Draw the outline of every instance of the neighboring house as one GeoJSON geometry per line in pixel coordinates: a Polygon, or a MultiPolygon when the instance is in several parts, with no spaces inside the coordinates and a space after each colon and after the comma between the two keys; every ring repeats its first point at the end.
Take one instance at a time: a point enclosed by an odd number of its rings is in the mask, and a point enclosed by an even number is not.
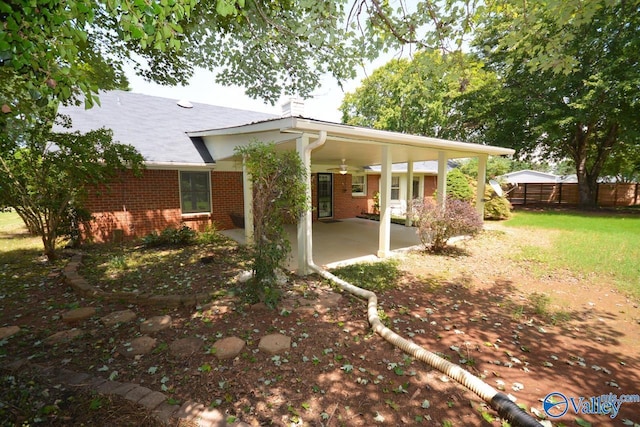
{"type": "MultiPolygon", "coordinates": [[[[121,91],[113,91],[100,94],[100,105],[88,110],[81,107],[61,107],[59,113],[69,115],[73,122],[72,130],[86,131],[103,127],[112,128],[115,141],[134,145],[144,157],[147,168],[139,179],[126,171],[120,179],[92,190],[88,206],[95,218],[91,230],[96,241],[137,237],[183,223],[198,230],[212,224],[221,229],[233,228],[232,214],[243,216],[248,242],[252,237],[251,192],[250,177],[243,173],[242,159],[236,155],[236,147],[245,146],[253,141],[274,142],[278,150],[295,150],[309,172],[308,194],[314,208],[298,224],[306,231],[299,233],[298,247],[306,248],[312,220],[350,218],[373,209],[374,194],[380,190],[381,211],[379,256],[385,256],[389,250],[390,214],[393,202],[409,198],[411,192],[429,197],[437,186],[438,198],[446,196],[446,175],[450,159],[474,157],[479,159],[480,183],[475,206],[482,212],[486,163],[489,155],[512,154],[514,150],[344,125],[301,117],[297,104],[289,103],[287,117],[161,98],[121,91]],[[405,172],[409,163],[414,167],[405,172]],[[434,182],[434,164],[437,178],[434,182]]],[[[298,259],[305,263],[305,254],[298,259]]]]}
{"type": "Polygon", "coordinates": [[[510,184],[537,183],[555,183],[560,182],[561,177],[554,174],[531,170],[523,170],[519,171],[516,171],[505,174],[499,177],[506,182],[510,184]]]}

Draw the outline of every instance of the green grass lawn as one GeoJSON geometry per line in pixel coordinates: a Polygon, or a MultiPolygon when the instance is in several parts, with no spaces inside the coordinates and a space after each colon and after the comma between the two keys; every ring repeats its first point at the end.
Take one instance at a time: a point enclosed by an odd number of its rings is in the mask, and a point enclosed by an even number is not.
{"type": "Polygon", "coordinates": [[[547,211],[543,212],[516,212],[514,217],[505,224],[512,227],[527,227],[535,233],[553,229],[557,232],[551,248],[544,252],[537,250],[528,251],[527,256],[532,257],[554,268],[565,268],[585,276],[613,280],[621,291],[630,293],[640,299],[640,215],[609,215],[575,212],[562,212],[547,211]]]}
{"type": "Polygon", "coordinates": [[[39,236],[30,236],[27,231],[23,221],[15,212],[0,212],[0,253],[5,253],[13,251],[17,251],[42,249],[42,242],[39,236]]]}

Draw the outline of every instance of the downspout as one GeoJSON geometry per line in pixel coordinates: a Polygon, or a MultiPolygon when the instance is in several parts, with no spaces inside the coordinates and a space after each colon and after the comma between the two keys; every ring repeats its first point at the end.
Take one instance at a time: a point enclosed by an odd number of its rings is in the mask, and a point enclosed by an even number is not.
{"type": "MultiPolygon", "coordinates": [[[[305,253],[308,267],[313,268],[315,265],[312,258],[312,211],[308,210],[304,215],[305,227],[307,234],[305,241],[305,253]]],[[[311,180],[311,152],[315,149],[325,144],[327,136],[327,132],[322,129],[319,133],[318,139],[310,143],[304,149],[304,163],[306,167],[308,165],[307,172],[309,174],[309,185],[311,180]]],[[[311,188],[310,184],[307,189],[307,195],[311,200],[311,188]]]]}

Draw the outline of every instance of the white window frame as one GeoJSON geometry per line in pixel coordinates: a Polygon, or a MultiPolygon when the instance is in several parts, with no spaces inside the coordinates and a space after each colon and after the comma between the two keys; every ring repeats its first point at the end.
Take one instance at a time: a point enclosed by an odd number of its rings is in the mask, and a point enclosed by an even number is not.
{"type": "Polygon", "coordinates": [[[178,184],[179,188],[181,215],[184,217],[202,215],[207,214],[207,215],[211,214],[212,210],[212,199],[211,176],[211,172],[208,170],[180,170],[178,175],[179,180],[178,184]],[[190,212],[185,212],[183,201],[182,177],[183,173],[195,173],[206,174],[207,178],[208,196],[208,210],[204,211],[190,212]]]}
{"type": "Polygon", "coordinates": [[[363,174],[353,174],[352,177],[351,192],[352,196],[365,196],[367,193],[367,175],[363,174]],[[362,191],[354,191],[354,181],[355,177],[362,178],[362,183],[355,184],[355,185],[362,186],[362,191]]]}
{"type": "Polygon", "coordinates": [[[393,177],[392,175],[390,187],[391,191],[390,192],[391,200],[401,200],[401,189],[400,176],[398,175],[394,175],[393,177]],[[397,198],[393,198],[394,191],[397,191],[397,198]]]}

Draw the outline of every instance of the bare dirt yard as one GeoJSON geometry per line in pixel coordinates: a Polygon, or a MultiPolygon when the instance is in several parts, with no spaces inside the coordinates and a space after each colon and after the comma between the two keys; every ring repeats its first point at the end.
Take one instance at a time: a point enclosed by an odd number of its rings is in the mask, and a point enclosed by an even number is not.
{"type": "MultiPolygon", "coordinates": [[[[0,341],[0,425],[20,425],[25,421],[50,425],[158,425],[157,419],[130,402],[92,394],[77,395],[73,388],[47,383],[25,367],[17,374],[6,367],[19,359],[35,366],[52,366],[137,384],[165,393],[175,406],[189,399],[222,411],[230,423],[240,420],[250,425],[369,426],[431,425],[436,426],[504,426],[494,411],[471,392],[420,361],[413,360],[369,330],[365,301],[340,291],[319,278],[290,276],[281,305],[275,310],[246,303],[239,297],[223,293],[211,304],[198,303],[174,308],[79,296],[65,283],[61,271],[67,259],[51,267],[34,253],[25,252],[29,265],[8,262],[0,266],[0,327],[18,326],[21,331],[0,341]],[[133,357],[126,353],[131,341],[142,336],[140,327],[147,319],[169,314],[171,326],[148,335],[155,339],[152,351],[133,357]],[[212,349],[216,340],[237,336],[247,344],[236,358],[220,360],[212,349]],[[290,349],[274,356],[258,349],[260,338],[277,332],[291,338],[290,349]],[[64,314],[79,307],[95,307],[95,314],[75,325],[63,322],[64,314]],[[106,326],[104,315],[129,309],[136,318],[106,326]],[[48,340],[54,333],[75,329],[81,332],[75,339],[57,342],[48,340]],[[191,352],[180,351],[173,344],[188,337],[196,343],[191,352]]],[[[637,301],[617,292],[606,278],[575,276],[566,271],[551,271],[526,259],[521,247],[532,246],[543,252],[550,243],[550,235],[493,224],[476,239],[458,243],[446,256],[411,252],[399,257],[400,280],[394,289],[378,293],[381,319],[397,333],[459,365],[512,397],[530,413],[543,415],[542,400],[551,392],[584,399],[600,395],[640,394],[640,309],[637,301]]],[[[93,284],[113,293],[119,286],[138,293],[196,294],[203,291],[227,290],[245,262],[241,250],[228,241],[218,248],[206,247],[172,264],[157,259],[151,268],[138,268],[133,276],[118,278],[102,270],[106,282],[93,284]],[[209,263],[199,261],[206,254],[209,263]]],[[[616,416],[576,414],[572,408],[552,425],[639,425],[640,403],[622,403],[616,416]]],[[[85,263],[97,266],[121,262],[112,252],[105,261],[95,260],[102,252],[88,248],[85,263]]]]}

